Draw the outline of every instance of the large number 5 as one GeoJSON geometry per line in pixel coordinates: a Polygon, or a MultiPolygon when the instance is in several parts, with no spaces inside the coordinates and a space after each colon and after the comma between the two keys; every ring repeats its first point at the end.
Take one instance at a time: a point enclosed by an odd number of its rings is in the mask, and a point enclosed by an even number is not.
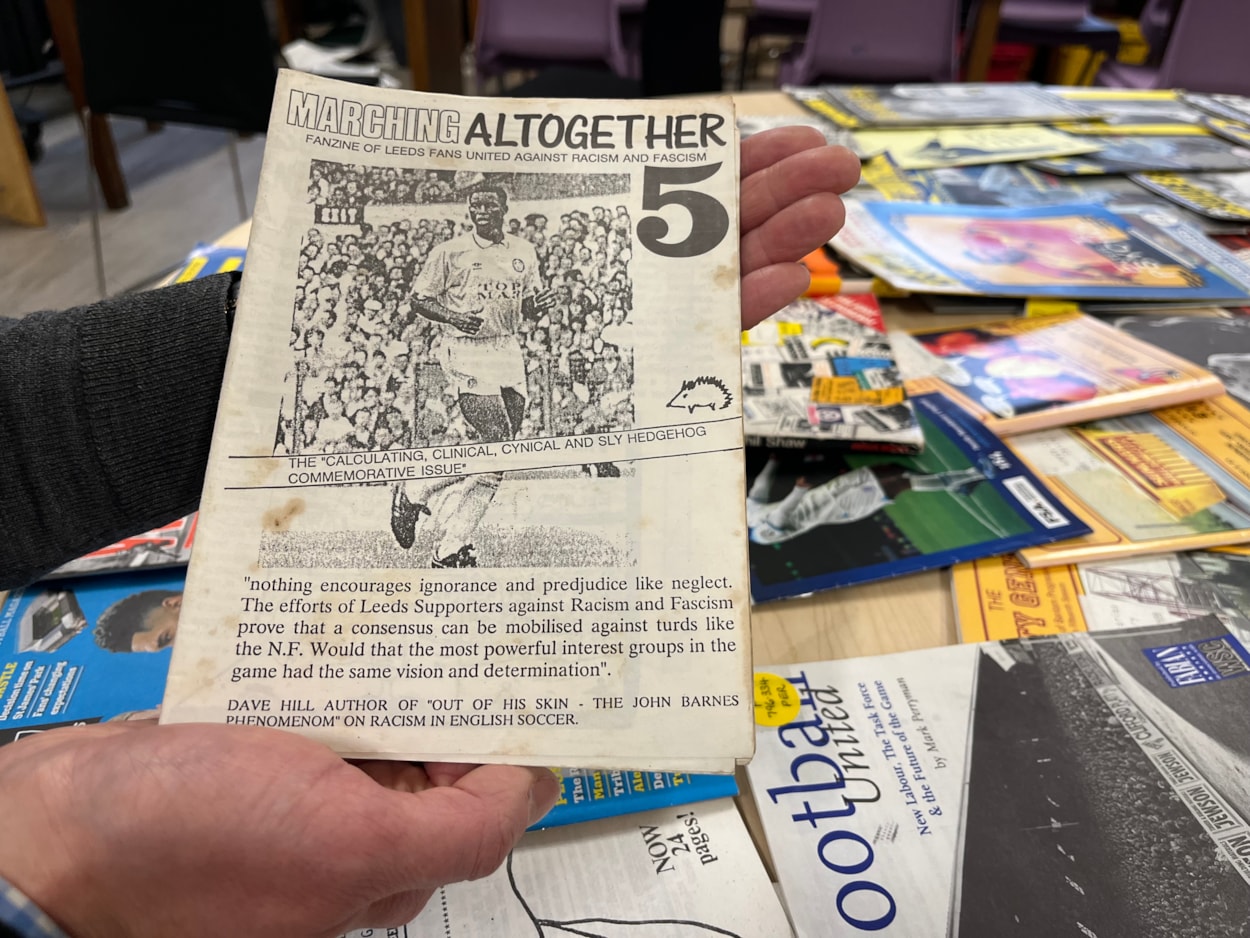
{"type": "Polygon", "coordinates": [[[661,240],[669,232],[669,224],[660,216],[647,216],[637,224],[637,234],[642,245],[655,254],[666,257],[691,257],[705,254],[721,243],[729,229],[729,214],[720,201],[704,193],[687,189],[662,192],[663,187],[701,182],[716,174],[723,164],[718,163],[703,166],[673,167],[645,166],[643,181],[643,210],[656,210],[670,204],[676,204],[685,208],[691,216],[691,231],[684,240],[670,243],[661,240]]]}

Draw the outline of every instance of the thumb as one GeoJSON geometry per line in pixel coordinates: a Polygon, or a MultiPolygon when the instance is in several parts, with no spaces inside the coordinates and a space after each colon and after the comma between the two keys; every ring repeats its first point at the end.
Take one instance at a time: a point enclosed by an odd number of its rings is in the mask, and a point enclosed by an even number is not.
{"type": "Polygon", "coordinates": [[[391,822],[395,836],[392,856],[395,870],[409,888],[430,887],[487,876],[500,865],[528,826],[545,814],[555,802],[560,788],[553,774],[546,769],[493,765],[476,767],[456,779],[451,785],[431,788],[416,794],[393,792],[391,822]]]}

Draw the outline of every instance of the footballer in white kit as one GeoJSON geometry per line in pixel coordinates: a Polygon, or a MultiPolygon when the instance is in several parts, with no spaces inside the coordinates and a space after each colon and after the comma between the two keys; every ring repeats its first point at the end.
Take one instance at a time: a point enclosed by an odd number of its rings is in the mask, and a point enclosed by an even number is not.
{"type": "MultiPolygon", "coordinates": [[[[556,291],[543,289],[535,250],[527,240],[504,232],[508,196],[500,186],[484,186],[469,193],[467,206],[474,230],[435,246],[413,284],[413,309],[422,316],[443,326],[442,363],[463,416],[485,443],[515,438],[525,412],[526,375],[522,350],[517,337],[522,318],[539,314],[555,302],[556,291]]],[[[429,504],[441,493],[439,519],[443,532],[430,563],[437,567],[477,566],[471,537],[498,489],[503,473],[490,473],[471,477],[448,477],[428,482],[407,481],[396,486],[392,494],[391,527],[398,544],[407,550],[415,541],[416,526],[422,515],[434,514],[429,504]],[[458,495],[447,490],[459,486],[458,495]]]]}
{"type": "Polygon", "coordinates": [[[886,506],[903,491],[944,491],[966,495],[977,484],[986,480],[987,475],[977,468],[920,474],[889,463],[868,465],[851,470],[817,485],[811,485],[805,477],[796,478],[789,492],[778,498],[772,490],[777,479],[778,460],[771,457],[750,488],[747,498],[747,516],[750,541],[760,544],[775,544],[789,540],[822,525],[847,524],[863,520],[886,506]]]}

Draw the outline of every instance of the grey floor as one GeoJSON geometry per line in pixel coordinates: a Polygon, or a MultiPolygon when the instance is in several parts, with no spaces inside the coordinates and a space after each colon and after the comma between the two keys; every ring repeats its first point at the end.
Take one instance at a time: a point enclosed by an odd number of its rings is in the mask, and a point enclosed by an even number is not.
{"type": "MultiPolygon", "coordinates": [[[[229,138],[221,131],[171,125],[151,133],[142,121],[112,118],[112,128],[131,199],[130,208],[114,212],[101,208],[101,226],[107,290],[110,295],[149,285],[173,268],[199,242],[212,241],[241,221],[227,146],[229,138]]],[[[63,308],[100,299],[93,258],[90,189],[96,179],[88,173],[84,139],[77,121],[55,89],[47,89],[33,103],[52,117],[43,126],[44,155],[33,167],[36,183],[49,221],[45,228],[26,228],[0,218],[0,315],[16,316],[39,309],[63,308]]],[[[254,205],[264,143],[261,136],[237,144],[249,209],[254,205]]]]}

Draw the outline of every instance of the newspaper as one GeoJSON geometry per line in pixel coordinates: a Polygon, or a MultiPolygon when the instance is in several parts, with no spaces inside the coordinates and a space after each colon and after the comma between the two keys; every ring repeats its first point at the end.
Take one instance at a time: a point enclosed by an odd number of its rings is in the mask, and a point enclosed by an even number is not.
{"type": "Polygon", "coordinates": [[[948,647],[888,656],[771,667],[778,716],[773,727],[760,727],[757,754],[747,770],[785,902],[800,937],[872,933],[916,938],[995,935],[1160,938],[1242,936],[1250,916],[1250,679],[1250,656],[1243,641],[1212,616],[1147,628],[948,647]]]}
{"type": "Polygon", "coordinates": [[[630,938],[783,938],[793,935],[780,901],[732,800],[723,799],[702,804],[674,807],[526,835],[497,872],[484,879],[440,888],[413,922],[397,928],[355,931],[349,938],[391,938],[504,936],[630,938]]]}
{"type": "Polygon", "coordinates": [[[737,143],[732,106],[721,100],[603,102],[452,98],[366,88],[285,72],[279,82],[186,597],[161,719],[271,725],[297,730],[348,756],[469,760],[633,770],[726,771],[752,751],[738,296],[737,143]]]}

